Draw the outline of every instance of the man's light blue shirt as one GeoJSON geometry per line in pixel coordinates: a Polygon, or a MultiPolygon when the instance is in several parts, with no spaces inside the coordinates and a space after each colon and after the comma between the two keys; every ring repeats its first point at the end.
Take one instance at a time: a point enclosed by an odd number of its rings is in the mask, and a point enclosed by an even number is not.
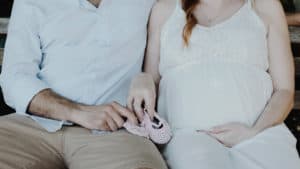
{"type": "Polygon", "coordinates": [[[115,101],[125,105],[130,83],[132,78],[141,71],[147,36],[147,25],[149,16],[154,0],[102,0],[100,7],[96,8],[86,0],[15,0],[12,15],[10,21],[7,40],[5,47],[3,68],[0,78],[0,82],[7,104],[14,108],[17,113],[31,117],[50,132],[54,132],[60,129],[65,122],[48,119],[29,115],[28,106],[35,95],[41,91],[49,88],[60,95],[75,102],[91,105],[96,105],[108,103],[115,101]]]}

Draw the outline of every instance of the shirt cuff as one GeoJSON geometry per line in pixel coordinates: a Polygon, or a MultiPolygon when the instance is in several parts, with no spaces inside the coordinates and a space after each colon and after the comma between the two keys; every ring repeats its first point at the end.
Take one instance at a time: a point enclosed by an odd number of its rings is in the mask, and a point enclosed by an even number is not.
{"type": "MultiPolygon", "coordinates": [[[[31,79],[23,78],[22,80],[17,82],[11,83],[9,84],[13,84],[12,86],[8,86],[4,87],[4,90],[8,90],[9,91],[5,94],[7,95],[7,100],[8,104],[14,108],[18,114],[28,115],[27,109],[31,101],[34,97],[36,95],[41,91],[49,88],[49,86],[38,78],[37,79],[29,78],[31,79]]],[[[5,85],[10,85],[8,84],[7,84],[5,85]]]]}

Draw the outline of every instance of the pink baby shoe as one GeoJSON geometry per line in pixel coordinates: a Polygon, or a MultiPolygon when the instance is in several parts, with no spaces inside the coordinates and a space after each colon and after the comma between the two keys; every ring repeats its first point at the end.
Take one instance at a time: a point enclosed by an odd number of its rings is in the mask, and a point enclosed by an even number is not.
{"type": "Polygon", "coordinates": [[[132,124],[128,122],[124,123],[124,128],[129,132],[136,135],[148,138],[149,139],[150,138],[154,143],[159,144],[165,144],[169,142],[172,136],[171,130],[168,124],[165,120],[160,117],[159,117],[157,113],[155,113],[153,121],[150,118],[147,112],[145,110],[144,115],[144,119],[140,125],[138,126],[132,124]]]}
{"type": "Polygon", "coordinates": [[[159,117],[157,113],[155,113],[154,118],[151,122],[151,120],[148,114],[149,113],[145,113],[144,124],[146,129],[149,133],[149,136],[152,141],[158,144],[165,144],[169,142],[171,140],[172,134],[169,124],[165,120],[160,117],[159,117]]]}
{"type": "Polygon", "coordinates": [[[124,123],[123,126],[126,130],[132,134],[144,137],[149,139],[149,134],[145,127],[141,126],[143,125],[139,126],[135,125],[127,121],[127,122],[124,123]]]}

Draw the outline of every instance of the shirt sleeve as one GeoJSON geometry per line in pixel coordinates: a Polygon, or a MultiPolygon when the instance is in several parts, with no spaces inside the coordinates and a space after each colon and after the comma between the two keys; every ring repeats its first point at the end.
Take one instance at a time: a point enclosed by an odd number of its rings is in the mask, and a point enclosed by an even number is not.
{"type": "Polygon", "coordinates": [[[0,78],[0,82],[6,103],[15,109],[17,113],[26,114],[27,112],[28,106],[35,95],[45,89],[49,88],[49,86],[39,78],[40,67],[42,60],[42,56],[41,43],[39,37],[39,30],[40,26],[35,14],[35,8],[31,6],[32,2],[30,3],[26,0],[15,0],[13,7],[12,15],[9,24],[7,40],[5,45],[4,56],[2,71],[0,78]]]}

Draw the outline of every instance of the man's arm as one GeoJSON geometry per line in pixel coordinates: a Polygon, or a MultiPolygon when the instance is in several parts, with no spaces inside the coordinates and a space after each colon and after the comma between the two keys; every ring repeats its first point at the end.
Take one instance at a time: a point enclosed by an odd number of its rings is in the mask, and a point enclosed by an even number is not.
{"type": "Polygon", "coordinates": [[[32,100],[28,108],[30,113],[40,116],[48,118],[61,120],[68,121],[78,124],[84,127],[89,129],[108,130],[115,131],[123,126],[124,122],[123,116],[124,117],[136,125],[137,120],[134,114],[124,107],[119,104],[115,102],[110,104],[95,106],[86,105],[73,102],[57,94],[49,89],[47,89],[38,93],[32,100]]]}
{"type": "Polygon", "coordinates": [[[26,0],[16,0],[14,3],[9,25],[7,38],[5,47],[4,56],[0,81],[6,103],[15,109],[17,113],[26,114],[29,103],[36,94],[45,89],[49,88],[48,84],[44,82],[39,78],[40,66],[42,59],[42,54],[40,41],[38,33],[40,28],[39,19],[34,10],[31,9],[26,0]]]}
{"type": "Polygon", "coordinates": [[[29,105],[28,110],[28,112],[35,115],[52,119],[57,119],[67,121],[75,121],[73,120],[72,119],[72,114],[75,114],[80,112],[83,105],[78,104],[71,101],[57,94],[51,90],[49,89],[45,89],[37,94],[32,100],[29,105]]]}
{"type": "Polygon", "coordinates": [[[78,104],[60,96],[51,91],[47,83],[40,79],[39,74],[41,70],[40,66],[42,62],[42,53],[39,35],[39,31],[42,24],[38,22],[43,19],[37,18],[38,16],[35,10],[31,8],[25,0],[19,0],[15,1],[9,27],[7,40],[5,48],[3,67],[0,79],[1,85],[5,99],[8,105],[15,108],[16,112],[22,114],[33,114],[39,116],[60,120],[64,120],[73,122],[90,129],[111,130],[116,130],[124,124],[123,116],[132,122],[136,124],[136,119],[133,113],[129,112],[128,110],[117,103],[97,106],[90,106],[78,104]]]}

